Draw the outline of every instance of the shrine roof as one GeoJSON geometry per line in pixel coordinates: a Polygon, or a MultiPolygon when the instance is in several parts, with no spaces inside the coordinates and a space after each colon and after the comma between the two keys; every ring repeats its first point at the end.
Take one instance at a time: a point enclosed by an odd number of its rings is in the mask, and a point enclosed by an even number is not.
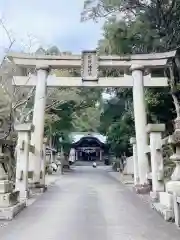
{"type": "Polygon", "coordinates": [[[96,138],[102,143],[106,143],[107,137],[103,135],[99,134],[101,133],[91,132],[92,133],[86,132],[74,132],[70,134],[72,135],[71,136],[73,140],[73,144],[74,143],[78,142],[81,138],[86,137],[91,137],[89,136],[96,138]]]}

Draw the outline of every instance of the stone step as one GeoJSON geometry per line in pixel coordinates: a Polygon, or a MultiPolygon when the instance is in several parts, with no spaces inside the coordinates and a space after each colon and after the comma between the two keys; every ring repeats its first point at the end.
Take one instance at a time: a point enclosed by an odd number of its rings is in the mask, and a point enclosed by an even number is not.
{"type": "Polygon", "coordinates": [[[0,180],[0,194],[5,193],[12,192],[13,190],[13,183],[8,180],[0,180]]]}
{"type": "Polygon", "coordinates": [[[7,193],[1,193],[0,196],[0,207],[10,207],[17,204],[19,200],[19,193],[21,192],[17,191],[13,191],[15,192],[7,193]]]}
{"type": "Polygon", "coordinates": [[[172,221],[170,222],[174,221],[174,213],[172,209],[170,209],[158,202],[152,202],[151,205],[151,207],[157,211],[160,215],[162,215],[165,221],[172,221]]]}
{"type": "Polygon", "coordinates": [[[11,220],[21,211],[26,207],[26,202],[19,202],[21,203],[17,203],[16,205],[9,207],[0,207],[0,220],[11,220]]]}

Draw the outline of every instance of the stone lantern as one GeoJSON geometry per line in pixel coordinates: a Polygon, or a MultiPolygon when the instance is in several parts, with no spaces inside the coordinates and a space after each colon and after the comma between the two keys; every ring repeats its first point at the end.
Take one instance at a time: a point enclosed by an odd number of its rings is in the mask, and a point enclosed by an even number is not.
{"type": "Polygon", "coordinates": [[[175,121],[175,130],[173,134],[169,139],[169,142],[172,146],[174,150],[174,152],[172,156],[170,158],[175,164],[176,165],[171,177],[171,181],[169,181],[166,185],[166,191],[170,193],[175,193],[180,196],[180,118],[177,118],[175,121]]]}

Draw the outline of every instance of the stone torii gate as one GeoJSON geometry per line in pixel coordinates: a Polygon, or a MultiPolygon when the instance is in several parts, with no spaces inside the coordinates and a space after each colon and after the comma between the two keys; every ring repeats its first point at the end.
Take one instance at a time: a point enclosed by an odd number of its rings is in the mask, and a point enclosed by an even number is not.
{"type": "Polygon", "coordinates": [[[19,67],[23,69],[28,68],[33,68],[37,70],[37,74],[28,76],[13,76],[13,85],[18,86],[36,86],[33,120],[34,130],[31,137],[31,144],[35,146],[35,153],[32,153],[30,157],[29,170],[33,172],[33,182],[40,182],[41,159],[41,155],[43,144],[44,122],[46,99],[46,88],[49,87],[123,87],[133,87],[133,99],[135,124],[137,147],[138,169],[139,184],[143,185],[147,183],[147,174],[149,170],[147,155],[145,151],[147,143],[146,123],[147,125],[146,111],[144,93],[144,87],[168,87],[168,79],[163,75],[163,71],[167,66],[169,60],[176,56],[176,51],[154,54],[143,54],[124,56],[99,56],[96,51],[85,51],[80,55],[70,55],[54,56],[34,55],[14,53],[9,54],[9,59],[15,63],[19,67]],[[56,77],[49,74],[50,69],[69,69],[72,68],[81,69],[81,77],[56,77]],[[123,77],[99,77],[99,72],[104,69],[115,69],[123,72],[123,77]],[[157,72],[161,72],[161,76],[157,76],[157,72]]]}

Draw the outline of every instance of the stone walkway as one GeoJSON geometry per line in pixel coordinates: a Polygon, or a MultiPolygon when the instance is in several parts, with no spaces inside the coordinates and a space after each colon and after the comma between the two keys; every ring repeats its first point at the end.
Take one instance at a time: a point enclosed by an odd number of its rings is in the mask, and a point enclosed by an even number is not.
{"type": "Polygon", "coordinates": [[[31,206],[27,208],[11,222],[5,227],[0,229],[0,239],[3,240],[180,240],[180,231],[173,224],[165,222],[164,220],[135,194],[111,176],[108,172],[106,167],[98,167],[96,170],[91,167],[75,167],[74,171],[65,174],[50,187],[47,192],[38,198],[31,206]]]}

